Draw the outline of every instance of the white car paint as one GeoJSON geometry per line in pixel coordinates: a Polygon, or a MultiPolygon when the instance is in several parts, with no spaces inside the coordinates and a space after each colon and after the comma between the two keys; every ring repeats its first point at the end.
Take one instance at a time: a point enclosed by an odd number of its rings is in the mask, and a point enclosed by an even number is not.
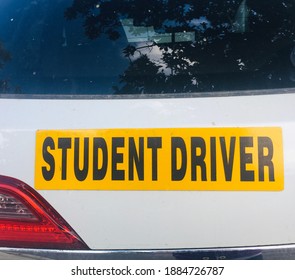
{"type": "Polygon", "coordinates": [[[291,217],[295,210],[294,198],[295,194],[295,143],[295,93],[285,94],[226,97],[214,97],[122,99],[0,99],[0,169],[1,174],[18,178],[34,187],[35,134],[38,129],[90,129],[113,128],[165,128],[196,127],[249,127],[280,126],[283,131],[283,141],[285,177],[285,189],[281,192],[242,192],[151,191],[40,191],[41,195],[47,199],[92,249],[134,249],[193,248],[247,246],[295,243],[295,220],[291,217]]]}

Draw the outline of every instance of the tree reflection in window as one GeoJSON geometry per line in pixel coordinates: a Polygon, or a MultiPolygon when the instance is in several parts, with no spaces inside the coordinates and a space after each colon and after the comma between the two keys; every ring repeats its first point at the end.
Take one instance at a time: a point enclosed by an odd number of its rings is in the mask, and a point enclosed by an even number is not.
{"type": "Polygon", "coordinates": [[[114,87],[116,93],[142,93],[183,92],[283,87],[289,86],[292,81],[289,77],[288,72],[291,66],[290,55],[295,44],[295,4],[293,0],[281,1],[227,0],[229,1],[181,0],[73,0],[72,6],[65,11],[65,17],[70,20],[80,17],[84,18],[85,34],[91,39],[95,39],[103,35],[107,35],[109,39],[115,41],[121,36],[126,36],[128,44],[121,52],[130,60],[129,66],[120,77],[121,85],[114,87]]]}
{"type": "MultiPolygon", "coordinates": [[[[5,63],[7,63],[11,58],[11,57],[10,53],[6,50],[0,40],[0,72],[3,67],[4,67],[5,63]]],[[[9,87],[9,80],[7,79],[0,79],[0,93],[4,93],[9,92],[10,88],[9,87]]]]}

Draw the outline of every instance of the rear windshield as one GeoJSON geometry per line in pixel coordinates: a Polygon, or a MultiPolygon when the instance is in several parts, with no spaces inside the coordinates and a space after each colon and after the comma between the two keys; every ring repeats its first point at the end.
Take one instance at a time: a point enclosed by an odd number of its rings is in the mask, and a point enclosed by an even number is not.
{"type": "Polygon", "coordinates": [[[0,94],[54,94],[79,95],[179,93],[209,92],[289,88],[295,87],[295,0],[280,1],[276,0],[215,0],[211,1],[203,0],[0,0],[0,94]]]}

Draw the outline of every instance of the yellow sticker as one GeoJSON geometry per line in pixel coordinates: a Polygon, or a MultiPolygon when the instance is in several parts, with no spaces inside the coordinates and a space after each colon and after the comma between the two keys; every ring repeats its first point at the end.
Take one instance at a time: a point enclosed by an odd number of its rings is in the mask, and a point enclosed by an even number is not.
{"type": "Polygon", "coordinates": [[[184,191],[188,190],[209,191],[279,191],[284,189],[284,172],[282,130],[278,127],[248,127],[244,128],[174,128],[152,129],[116,129],[70,130],[37,130],[36,138],[35,187],[40,190],[170,190],[184,191]]]}

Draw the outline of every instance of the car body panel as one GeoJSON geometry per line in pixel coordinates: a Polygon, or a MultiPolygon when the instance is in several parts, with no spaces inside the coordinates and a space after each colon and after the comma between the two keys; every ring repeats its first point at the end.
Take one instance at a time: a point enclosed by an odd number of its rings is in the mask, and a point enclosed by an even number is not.
{"type": "Polygon", "coordinates": [[[92,129],[157,128],[269,127],[281,127],[283,132],[284,190],[279,192],[249,191],[137,191],[43,190],[39,192],[63,217],[81,237],[91,249],[154,249],[201,248],[229,247],[295,243],[295,223],[291,216],[295,208],[293,200],[295,193],[293,186],[295,179],[293,168],[295,161],[294,133],[295,129],[295,91],[286,92],[277,90],[265,95],[259,95],[249,92],[241,92],[234,96],[229,96],[225,93],[214,97],[186,96],[169,96],[164,98],[159,96],[134,97],[130,96],[112,97],[67,97],[55,99],[38,97],[20,99],[4,98],[0,99],[0,109],[3,116],[0,120],[0,167],[1,173],[24,181],[34,188],[36,130],[92,129]]]}

